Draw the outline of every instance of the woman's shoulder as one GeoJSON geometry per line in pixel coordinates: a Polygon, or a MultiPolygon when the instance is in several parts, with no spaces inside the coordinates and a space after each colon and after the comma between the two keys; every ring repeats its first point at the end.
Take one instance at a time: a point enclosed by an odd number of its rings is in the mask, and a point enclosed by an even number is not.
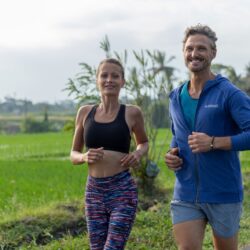
{"type": "Polygon", "coordinates": [[[126,116],[130,118],[132,120],[136,120],[141,118],[142,116],[142,111],[140,107],[136,105],[127,104],[126,107],[126,116]]]}
{"type": "Polygon", "coordinates": [[[85,119],[89,113],[95,105],[83,105],[85,106],[80,106],[78,110],[77,115],[78,119],[80,118],[81,120],[85,120],[85,119]]]}
{"type": "Polygon", "coordinates": [[[140,107],[136,105],[128,104],[124,105],[126,106],[127,113],[128,112],[132,114],[138,114],[142,112],[140,107]]]}
{"type": "Polygon", "coordinates": [[[78,114],[82,114],[87,113],[90,111],[91,111],[91,109],[96,105],[90,104],[92,105],[86,105],[80,106],[78,110],[78,114]]]}

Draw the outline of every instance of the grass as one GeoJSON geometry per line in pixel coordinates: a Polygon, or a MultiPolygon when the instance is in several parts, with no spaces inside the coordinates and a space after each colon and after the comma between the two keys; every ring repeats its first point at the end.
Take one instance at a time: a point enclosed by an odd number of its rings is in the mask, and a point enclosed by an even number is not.
{"type": "MultiPolygon", "coordinates": [[[[49,133],[45,134],[0,136],[0,249],[49,249],[69,249],[76,250],[80,249],[89,250],[86,227],[83,210],[83,196],[87,170],[86,166],[72,166],[68,159],[72,137],[71,133],[49,133]]],[[[145,197],[140,194],[140,202],[136,220],[127,245],[126,250],[155,250],[176,249],[171,230],[172,226],[169,211],[169,203],[171,199],[174,180],[174,174],[165,168],[163,157],[168,148],[168,142],[171,135],[165,130],[161,130],[156,143],[158,163],[161,170],[157,178],[158,190],[152,190],[152,197],[145,197]]],[[[250,224],[250,152],[242,152],[241,157],[245,191],[244,211],[239,238],[241,247],[250,242],[249,238],[250,224]]],[[[211,230],[208,226],[204,246],[205,250],[213,249],[211,239],[211,230]]]]}
{"type": "Polygon", "coordinates": [[[84,185],[86,177],[86,169],[82,167],[73,167],[68,161],[44,160],[36,160],[28,161],[24,160],[14,161],[2,161],[0,163],[2,167],[0,173],[1,178],[0,185],[0,189],[5,191],[0,193],[0,217],[0,221],[6,218],[6,212],[9,218],[10,217],[17,215],[20,211],[31,210],[38,207],[48,206],[50,203],[65,202],[78,199],[83,195],[84,185]]]}
{"type": "Polygon", "coordinates": [[[67,133],[50,133],[46,134],[19,135],[11,136],[1,136],[0,157],[0,189],[5,191],[0,193],[0,221],[13,216],[17,216],[21,212],[31,210],[35,208],[45,207],[58,202],[67,202],[71,200],[79,199],[83,194],[87,170],[84,166],[78,167],[74,166],[69,162],[68,157],[70,149],[71,138],[71,134],[67,133]]]}
{"type": "Polygon", "coordinates": [[[70,150],[71,145],[71,141],[72,135],[69,133],[47,133],[45,134],[33,134],[3,135],[0,136],[0,160],[31,160],[33,159],[38,160],[44,158],[59,158],[66,157],[68,158],[70,150]]]}

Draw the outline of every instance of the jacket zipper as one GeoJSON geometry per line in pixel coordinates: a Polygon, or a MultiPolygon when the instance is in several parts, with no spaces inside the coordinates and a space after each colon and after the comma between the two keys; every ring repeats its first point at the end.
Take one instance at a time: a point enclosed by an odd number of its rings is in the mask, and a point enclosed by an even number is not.
{"type": "Polygon", "coordinates": [[[195,157],[195,169],[196,185],[196,190],[195,203],[198,203],[199,201],[199,189],[200,185],[199,172],[197,155],[193,156],[195,157]]]}
{"type": "MultiPolygon", "coordinates": [[[[195,175],[196,187],[195,202],[197,203],[199,202],[200,184],[199,172],[198,159],[198,155],[196,154],[194,154],[194,173],[195,175]]],[[[195,126],[196,128],[197,112],[199,106],[200,100],[205,91],[207,91],[208,88],[204,88],[201,93],[198,101],[196,110],[195,114],[194,127],[194,131],[196,131],[195,126]]],[[[187,124],[186,120],[182,111],[182,107],[181,109],[181,112],[187,127],[190,128],[189,127],[187,124]]],[[[179,94],[177,99],[178,101],[178,106],[181,107],[180,103],[180,96],[179,94]]],[[[189,130],[191,135],[192,131],[189,129],[188,130],[189,130]]],[[[211,87],[210,85],[209,89],[211,87]]]]}
{"type": "MultiPolygon", "coordinates": [[[[200,184],[199,172],[198,155],[196,154],[194,154],[194,158],[195,160],[194,162],[196,182],[196,188],[195,203],[198,203],[199,201],[200,184]]],[[[203,91],[202,91],[199,97],[197,105],[195,114],[194,127],[194,131],[196,131],[196,127],[197,113],[198,110],[201,97],[202,97],[203,91]]]]}
{"type": "MultiPolygon", "coordinates": [[[[199,199],[199,186],[200,184],[199,175],[198,162],[197,155],[194,154],[194,172],[196,184],[196,191],[195,198],[195,202],[198,203],[199,199]]],[[[180,106],[180,111],[187,127],[190,133],[191,135],[192,133],[192,129],[191,131],[188,125],[184,115],[183,112],[181,105],[180,99],[180,95],[178,95],[177,101],[178,103],[179,108],[180,106]]],[[[196,116],[199,103],[199,100],[198,102],[195,115],[194,128],[194,132],[195,130],[196,116]]]]}

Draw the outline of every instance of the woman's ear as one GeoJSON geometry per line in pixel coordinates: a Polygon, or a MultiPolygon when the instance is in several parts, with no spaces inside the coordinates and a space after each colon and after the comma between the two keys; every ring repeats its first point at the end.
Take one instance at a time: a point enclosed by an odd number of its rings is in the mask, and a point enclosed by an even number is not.
{"type": "Polygon", "coordinates": [[[126,82],[125,79],[123,79],[121,87],[125,87],[124,86],[126,82]]]}
{"type": "Polygon", "coordinates": [[[96,81],[96,86],[97,90],[100,90],[99,85],[97,79],[96,81]]]}

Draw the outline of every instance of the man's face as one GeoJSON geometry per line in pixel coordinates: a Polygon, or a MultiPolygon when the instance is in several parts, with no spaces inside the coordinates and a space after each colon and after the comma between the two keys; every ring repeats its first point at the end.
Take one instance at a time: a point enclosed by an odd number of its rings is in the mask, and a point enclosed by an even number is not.
{"type": "Polygon", "coordinates": [[[187,67],[191,72],[196,73],[208,70],[210,70],[211,61],[215,58],[216,54],[216,50],[212,48],[212,42],[207,36],[200,34],[196,34],[188,37],[183,49],[185,63],[187,67]]]}

